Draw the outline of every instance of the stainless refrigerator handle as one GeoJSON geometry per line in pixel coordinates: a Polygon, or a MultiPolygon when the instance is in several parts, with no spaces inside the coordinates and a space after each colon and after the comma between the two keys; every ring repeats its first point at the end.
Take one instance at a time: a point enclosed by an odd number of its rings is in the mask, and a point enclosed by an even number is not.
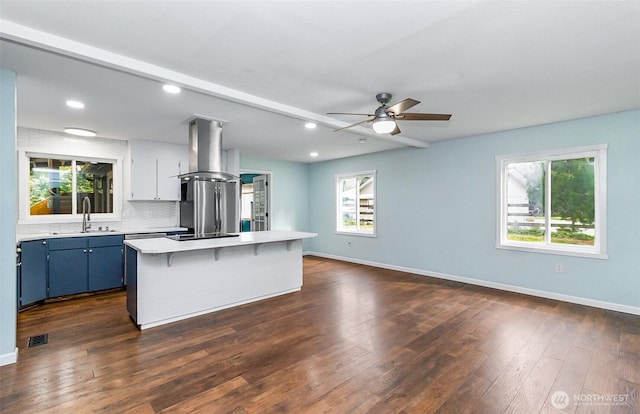
{"type": "Polygon", "coordinates": [[[219,184],[219,186],[217,190],[217,195],[216,199],[217,205],[217,209],[218,213],[216,215],[217,218],[216,223],[216,232],[221,232],[222,230],[222,201],[221,203],[222,192],[221,188],[222,184],[219,184]]]}

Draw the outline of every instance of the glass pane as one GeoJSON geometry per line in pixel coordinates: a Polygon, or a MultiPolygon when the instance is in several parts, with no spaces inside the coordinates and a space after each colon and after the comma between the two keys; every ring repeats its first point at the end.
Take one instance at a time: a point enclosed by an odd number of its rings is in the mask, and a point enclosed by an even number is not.
{"type": "Polygon", "coordinates": [[[339,185],[340,190],[339,197],[340,222],[341,230],[356,230],[356,189],[357,182],[356,178],[347,178],[345,179],[341,179],[339,185]]]}
{"type": "Polygon", "coordinates": [[[545,175],[545,164],[542,160],[533,162],[511,163],[507,164],[507,240],[544,243],[545,239],[545,201],[544,197],[545,175]]]}
{"type": "Polygon", "coordinates": [[[89,199],[91,206],[91,213],[113,213],[113,165],[108,163],[76,161],[76,182],[77,204],[77,213],[82,215],[83,209],[83,200],[85,197],[89,199]]]}
{"type": "Polygon", "coordinates": [[[551,165],[551,242],[556,243],[593,246],[595,238],[595,188],[594,184],[595,164],[594,158],[576,159],[553,161],[551,165]]]}
{"type": "Polygon", "coordinates": [[[251,220],[252,212],[252,205],[254,201],[253,183],[242,184],[242,200],[241,215],[242,220],[251,220]]]}
{"type": "Polygon", "coordinates": [[[374,183],[373,177],[360,177],[358,180],[358,186],[359,190],[358,195],[358,224],[361,231],[373,232],[374,228],[374,183]]]}
{"type": "Polygon", "coordinates": [[[72,214],[72,164],[71,160],[64,160],[41,158],[30,158],[30,215],[72,214]]]}

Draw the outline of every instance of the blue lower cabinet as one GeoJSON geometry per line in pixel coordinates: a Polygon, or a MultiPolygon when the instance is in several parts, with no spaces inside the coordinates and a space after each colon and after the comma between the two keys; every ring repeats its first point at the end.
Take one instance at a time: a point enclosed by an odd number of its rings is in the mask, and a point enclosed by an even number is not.
{"type": "Polygon", "coordinates": [[[50,239],[49,244],[49,288],[48,297],[54,297],[114,288],[123,287],[123,235],[107,236],[76,237],[70,238],[50,239]]]}
{"type": "Polygon", "coordinates": [[[122,244],[118,246],[101,247],[91,248],[89,256],[89,291],[94,291],[115,288],[123,286],[123,249],[122,244]]]}
{"type": "Polygon", "coordinates": [[[31,241],[25,241],[20,243],[21,253],[21,263],[19,275],[18,288],[19,306],[25,306],[43,300],[47,297],[47,259],[48,249],[46,240],[35,240],[31,241]]]}
{"type": "Polygon", "coordinates": [[[89,252],[89,291],[101,290],[122,287],[124,279],[124,260],[123,256],[124,242],[124,237],[121,235],[107,235],[109,236],[88,237],[89,252]]]}
{"type": "Polygon", "coordinates": [[[49,297],[54,297],[86,292],[88,291],[88,274],[87,269],[88,249],[83,248],[81,249],[59,250],[50,250],[49,255],[49,297]]]}

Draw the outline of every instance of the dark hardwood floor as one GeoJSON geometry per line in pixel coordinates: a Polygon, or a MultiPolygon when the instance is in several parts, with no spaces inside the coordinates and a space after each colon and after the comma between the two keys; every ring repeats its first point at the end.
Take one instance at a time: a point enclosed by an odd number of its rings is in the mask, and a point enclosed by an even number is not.
{"type": "Polygon", "coordinates": [[[228,413],[490,413],[640,413],[640,317],[392,271],[313,257],[304,258],[304,288],[299,292],[142,331],[129,320],[123,291],[43,305],[19,314],[18,329],[19,358],[16,364],[0,367],[0,412],[5,413],[228,413]],[[27,348],[28,337],[47,333],[48,344],[27,348]]]}

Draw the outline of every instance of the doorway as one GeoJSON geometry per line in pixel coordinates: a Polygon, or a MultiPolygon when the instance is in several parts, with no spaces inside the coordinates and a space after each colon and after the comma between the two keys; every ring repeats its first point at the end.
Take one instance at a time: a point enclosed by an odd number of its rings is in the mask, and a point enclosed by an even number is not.
{"type": "Polygon", "coordinates": [[[242,187],[241,194],[241,231],[266,231],[271,229],[271,221],[270,217],[271,205],[271,197],[270,190],[271,174],[266,172],[246,172],[240,174],[240,178],[242,187]]]}

